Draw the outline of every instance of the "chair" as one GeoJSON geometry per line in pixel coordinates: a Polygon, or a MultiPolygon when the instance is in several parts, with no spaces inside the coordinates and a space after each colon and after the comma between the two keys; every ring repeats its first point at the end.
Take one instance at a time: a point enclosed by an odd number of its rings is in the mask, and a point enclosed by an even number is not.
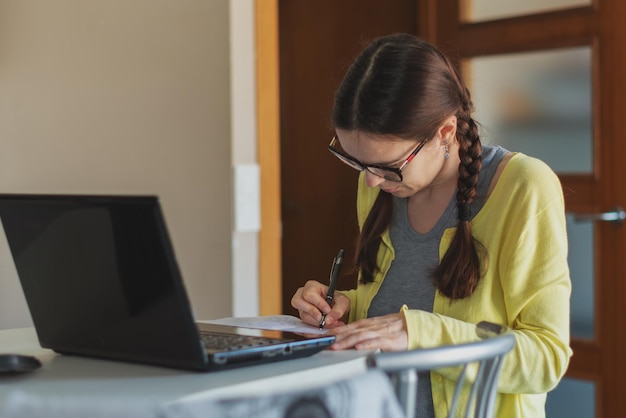
{"type": "Polygon", "coordinates": [[[447,367],[459,366],[460,370],[448,416],[454,417],[463,412],[465,417],[484,418],[493,418],[498,378],[504,356],[515,346],[515,339],[507,327],[484,321],[476,324],[476,333],[482,340],[464,344],[442,346],[434,348],[409,350],[405,352],[378,352],[369,355],[367,359],[368,368],[384,370],[391,379],[397,397],[407,418],[413,418],[415,413],[417,390],[417,372],[430,371],[447,367]],[[460,404],[461,392],[468,384],[470,387],[465,405],[460,404]],[[476,375],[467,372],[473,368],[476,375]],[[468,367],[473,364],[477,366],[468,367]]]}
{"type": "MultiPolygon", "coordinates": [[[[371,369],[366,372],[348,376],[332,382],[320,384],[314,383],[303,388],[277,390],[270,385],[253,395],[249,394],[235,395],[217,398],[211,395],[205,396],[200,392],[170,403],[161,409],[158,418],[204,418],[209,417],[232,418],[328,418],[332,417],[341,418],[381,417],[390,418],[403,418],[404,414],[394,393],[393,388],[386,374],[382,370],[371,369]]],[[[0,416],[5,417],[1,414],[2,409],[0,404],[0,416]]]]}

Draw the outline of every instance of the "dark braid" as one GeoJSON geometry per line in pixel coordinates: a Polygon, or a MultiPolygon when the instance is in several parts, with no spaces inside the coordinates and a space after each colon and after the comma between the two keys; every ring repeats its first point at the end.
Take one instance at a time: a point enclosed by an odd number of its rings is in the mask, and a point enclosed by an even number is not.
{"type": "Polygon", "coordinates": [[[380,191],[370,211],[362,229],[362,234],[360,238],[357,242],[357,248],[355,260],[357,266],[360,266],[361,276],[360,280],[364,283],[371,282],[378,269],[376,261],[382,235],[389,225],[392,216],[393,206],[392,196],[386,192],[380,191]]]}
{"type": "Polygon", "coordinates": [[[483,248],[480,242],[472,236],[470,222],[472,218],[471,204],[476,196],[479,174],[482,167],[482,147],[478,132],[478,128],[471,116],[473,106],[470,93],[456,69],[445,55],[439,51],[439,55],[447,67],[449,75],[453,81],[460,105],[457,115],[457,124],[456,139],[459,145],[459,155],[460,161],[456,195],[458,215],[457,229],[448,249],[433,274],[436,286],[441,293],[453,300],[464,298],[471,295],[477,286],[481,276],[481,258],[479,253],[483,248]]]}
{"type": "Polygon", "coordinates": [[[478,284],[481,274],[481,260],[479,252],[483,250],[482,244],[472,237],[470,223],[472,216],[470,205],[476,197],[479,174],[482,167],[482,146],[479,138],[477,125],[471,116],[472,105],[467,88],[463,85],[461,79],[457,78],[460,89],[464,92],[462,109],[457,115],[457,130],[456,137],[459,144],[459,152],[460,162],[456,196],[459,220],[456,231],[449,248],[434,274],[436,286],[444,295],[454,300],[463,298],[472,294],[478,284]]]}

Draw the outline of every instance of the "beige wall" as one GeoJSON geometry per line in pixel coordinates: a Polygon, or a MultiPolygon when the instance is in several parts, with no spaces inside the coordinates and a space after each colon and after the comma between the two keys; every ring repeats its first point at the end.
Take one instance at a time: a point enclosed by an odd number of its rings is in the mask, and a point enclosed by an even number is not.
{"type": "MultiPolygon", "coordinates": [[[[232,218],[230,117],[229,0],[0,0],[0,192],[15,192],[156,194],[160,196],[185,281],[197,318],[211,318],[231,315],[231,255],[232,218]]],[[[30,325],[30,320],[6,244],[3,237],[0,241],[0,328],[30,325]]]]}

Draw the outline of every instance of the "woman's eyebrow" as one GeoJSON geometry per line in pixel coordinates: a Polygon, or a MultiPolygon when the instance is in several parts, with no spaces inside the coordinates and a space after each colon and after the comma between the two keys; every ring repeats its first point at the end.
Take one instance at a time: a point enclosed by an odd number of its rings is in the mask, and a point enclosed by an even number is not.
{"type": "Polygon", "coordinates": [[[401,158],[402,159],[395,160],[391,162],[379,162],[381,161],[370,162],[356,159],[364,164],[368,165],[381,166],[385,166],[392,167],[395,165],[399,165],[405,160],[401,158]]]}
{"type": "Polygon", "coordinates": [[[355,159],[363,164],[370,165],[381,166],[385,166],[395,168],[397,168],[393,166],[401,165],[406,159],[412,150],[410,149],[396,159],[391,161],[386,162],[376,161],[372,162],[363,160],[356,157],[346,151],[341,144],[341,140],[337,137],[337,142],[338,142],[343,152],[347,155],[354,159],[355,159]]]}
{"type": "Polygon", "coordinates": [[[367,165],[386,166],[390,166],[394,164],[400,164],[403,160],[401,159],[393,161],[394,162],[385,163],[378,161],[376,161],[372,162],[360,159],[349,153],[341,145],[341,143],[339,143],[344,154],[358,161],[363,164],[367,165]]]}
{"type": "Polygon", "coordinates": [[[390,162],[382,163],[380,162],[376,163],[372,163],[375,165],[379,165],[384,166],[393,167],[397,165],[401,165],[406,159],[409,155],[412,150],[409,150],[404,154],[397,159],[390,162]]]}

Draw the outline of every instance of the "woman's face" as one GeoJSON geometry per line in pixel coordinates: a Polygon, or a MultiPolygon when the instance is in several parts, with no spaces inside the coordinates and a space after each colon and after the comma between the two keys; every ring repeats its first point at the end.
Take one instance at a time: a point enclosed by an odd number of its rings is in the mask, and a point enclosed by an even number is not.
{"type": "MultiPolygon", "coordinates": [[[[446,159],[446,140],[450,149],[449,154],[453,157],[452,146],[455,141],[444,138],[438,133],[436,137],[427,141],[402,171],[403,182],[387,180],[365,170],[366,184],[370,187],[377,187],[397,197],[404,198],[437,185],[444,181],[443,166],[451,163],[452,158],[446,159]]],[[[336,129],[338,140],[345,153],[363,163],[367,164],[400,168],[402,165],[421,142],[417,139],[413,141],[392,136],[371,134],[358,131],[336,129]]],[[[456,153],[456,165],[458,169],[458,153],[456,153]]]]}

